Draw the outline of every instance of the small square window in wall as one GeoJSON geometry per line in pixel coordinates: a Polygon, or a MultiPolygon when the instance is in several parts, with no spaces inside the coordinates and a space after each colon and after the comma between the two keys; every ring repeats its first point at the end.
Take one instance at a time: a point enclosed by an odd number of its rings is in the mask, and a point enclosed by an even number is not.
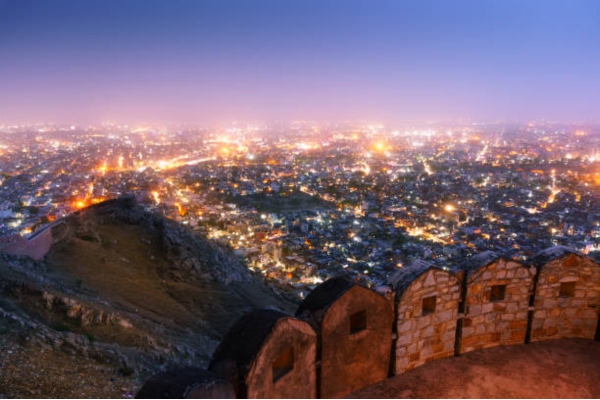
{"type": "Polygon", "coordinates": [[[435,311],[436,303],[436,296],[429,296],[431,297],[426,297],[422,299],[422,315],[424,316],[432,313],[435,311]]]}
{"type": "Polygon", "coordinates": [[[562,297],[573,297],[575,293],[575,282],[561,282],[560,287],[559,296],[562,297]]]}
{"type": "Polygon", "coordinates": [[[506,298],[505,297],[506,285],[494,285],[491,287],[490,300],[491,302],[502,301],[506,298]]]}
{"type": "Polygon", "coordinates": [[[292,370],[294,366],[294,356],[293,347],[289,347],[282,351],[272,364],[272,371],[273,383],[277,382],[280,379],[292,370]]]}
{"type": "Polygon", "coordinates": [[[358,312],[351,315],[350,318],[350,334],[354,334],[362,331],[367,328],[367,316],[366,309],[358,312]]]}

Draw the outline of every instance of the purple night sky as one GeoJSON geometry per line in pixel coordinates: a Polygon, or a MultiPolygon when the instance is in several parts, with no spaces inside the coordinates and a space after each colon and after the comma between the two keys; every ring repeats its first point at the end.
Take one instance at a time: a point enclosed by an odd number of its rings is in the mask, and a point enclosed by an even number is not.
{"type": "Polygon", "coordinates": [[[493,0],[363,0],[239,0],[190,1],[118,0],[0,0],[0,124],[42,121],[96,123],[108,120],[125,123],[209,123],[235,120],[262,121],[301,119],[322,120],[342,119],[394,123],[410,120],[446,120],[459,118],[528,120],[541,118],[566,121],[600,121],[600,1],[594,0],[493,0]]]}

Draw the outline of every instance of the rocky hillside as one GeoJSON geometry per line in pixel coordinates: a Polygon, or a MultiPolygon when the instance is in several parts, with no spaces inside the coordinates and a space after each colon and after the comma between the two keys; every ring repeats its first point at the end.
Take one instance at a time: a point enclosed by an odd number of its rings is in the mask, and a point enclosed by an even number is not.
{"type": "Polygon", "coordinates": [[[219,341],[236,319],[254,307],[269,307],[292,313],[295,303],[248,271],[230,251],[161,216],[145,212],[131,199],[119,199],[94,206],[72,215],[52,229],[56,241],[42,262],[22,257],[0,255],[0,393],[1,397],[129,397],[148,376],[171,365],[205,366],[219,341]]]}

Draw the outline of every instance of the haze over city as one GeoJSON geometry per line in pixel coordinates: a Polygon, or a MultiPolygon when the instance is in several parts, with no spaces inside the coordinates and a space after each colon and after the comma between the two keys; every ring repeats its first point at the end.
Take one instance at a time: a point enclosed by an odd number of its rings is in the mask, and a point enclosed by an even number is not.
{"type": "Polygon", "coordinates": [[[553,398],[600,397],[600,0],[0,0],[0,398],[553,398]]]}
{"type": "Polygon", "coordinates": [[[63,1],[0,0],[0,123],[47,122],[84,123],[208,123],[236,121],[261,122],[301,120],[331,121],[342,120],[393,123],[418,120],[558,120],[568,122],[597,122],[600,60],[600,3],[592,0],[558,1],[282,1],[63,1]]]}

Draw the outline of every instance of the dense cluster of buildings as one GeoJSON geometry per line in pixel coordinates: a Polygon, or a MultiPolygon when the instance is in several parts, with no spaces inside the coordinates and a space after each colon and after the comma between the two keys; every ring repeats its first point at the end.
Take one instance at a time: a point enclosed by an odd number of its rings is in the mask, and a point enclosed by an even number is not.
{"type": "Polygon", "coordinates": [[[236,126],[225,128],[138,128],[123,126],[78,127],[49,125],[0,127],[0,233],[28,236],[50,222],[80,208],[111,198],[133,193],[146,207],[183,223],[232,248],[253,269],[303,295],[305,290],[344,270],[369,283],[379,283],[396,270],[419,258],[444,268],[463,263],[474,254],[489,250],[520,261],[552,245],[563,245],[593,256],[600,238],[600,208],[598,203],[600,130],[596,127],[568,126],[544,123],[522,125],[472,124],[409,126],[394,130],[378,125],[341,124],[324,126],[298,123],[284,126],[236,126]]]}

